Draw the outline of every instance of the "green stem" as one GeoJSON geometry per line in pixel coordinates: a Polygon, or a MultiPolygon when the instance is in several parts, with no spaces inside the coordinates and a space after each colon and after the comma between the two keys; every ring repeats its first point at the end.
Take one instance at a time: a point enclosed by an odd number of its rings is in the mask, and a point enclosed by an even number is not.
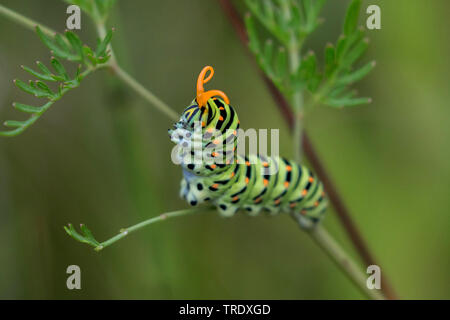
{"type": "MultiPolygon", "coordinates": [[[[302,90],[296,90],[291,97],[291,103],[294,109],[294,132],[293,143],[294,157],[297,162],[301,162],[302,158],[302,151],[300,146],[302,145],[302,138],[303,128],[302,124],[303,118],[303,95],[302,90]]],[[[302,42],[297,37],[296,33],[292,29],[290,32],[290,40],[288,46],[289,66],[291,74],[295,74],[300,66],[301,60],[301,52],[302,42]]],[[[290,21],[291,17],[290,7],[286,1],[281,1],[284,16],[286,21],[290,21]]]]}
{"type": "Polygon", "coordinates": [[[16,12],[8,8],[7,8],[0,4],[0,14],[14,22],[16,22],[29,29],[33,31],[35,31],[35,27],[38,25],[45,34],[53,36],[56,32],[55,31],[47,27],[40,24],[35,21],[16,12]]]}
{"type": "Polygon", "coordinates": [[[171,119],[175,121],[179,119],[179,114],[172,109],[165,103],[156,96],[150,91],[148,90],[131,76],[117,64],[111,64],[111,68],[115,71],[116,76],[148,102],[164,114],[171,119]]]}
{"type": "Polygon", "coordinates": [[[301,92],[298,92],[293,95],[292,100],[292,104],[294,108],[294,122],[293,139],[294,157],[297,162],[302,162],[302,150],[301,150],[303,135],[303,96],[301,92]]]}
{"type": "MultiPolygon", "coordinates": [[[[132,77],[124,70],[120,66],[117,61],[114,54],[111,44],[109,44],[109,49],[111,53],[110,67],[114,71],[118,78],[135,91],[142,97],[159,110],[170,118],[176,121],[179,117],[177,113],[161,100],[132,77]]],[[[102,38],[106,35],[106,31],[105,27],[103,23],[97,23],[97,30],[100,37],[102,38]]]]}
{"type": "Polygon", "coordinates": [[[130,227],[121,229],[117,235],[99,244],[94,250],[100,251],[116,242],[125,237],[131,233],[143,228],[154,223],[176,217],[184,216],[195,213],[205,212],[214,209],[208,206],[206,207],[192,208],[164,213],[158,216],[148,219],[130,227]]]}
{"type": "MultiPolygon", "coordinates": [[[[302,151],[300,146],[302,145],[303,121],[303,93],[299,90],[293,94],[291,102],[294,109],[294,116],[293,147],[295,160],[300,163],[302,159],[302,151]]],[[[291,73],[295,73],[297,71],[300,64],[300,55],[297,43],[295,40],[293,40],[292,47],[289,51],[291,73]]]]}
{"type": "MultiPolygon", "coordinates": [[[[366,283],[367,279],[367,275],[363,273],[353,260],[343,249],[329,233],[324,229],[322,225],[318,225],[310,229],[303,228],[326,254],[333,260],[336,264],[347,276],[360,290],[365,295],[371,299],[378,300],[386,300],[384,294],[376,289],[369,289],[366,283]]],[[[294,216],[294,219],[298,221],[301,216],[294,216]]]]}

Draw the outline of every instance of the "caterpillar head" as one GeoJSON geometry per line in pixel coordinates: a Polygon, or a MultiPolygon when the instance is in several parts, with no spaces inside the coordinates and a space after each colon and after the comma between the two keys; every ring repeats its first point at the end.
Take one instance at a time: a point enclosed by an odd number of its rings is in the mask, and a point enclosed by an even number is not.
{"type": "Polygon", "coordinates": [[[199,123],[201,123],[201,110],[198,105],[195,99],[194,99],[191,104],[184,110],[178,122],[173,125],[173,129],[168,130],[171,140],[177,144],[181,144],[185,147],[187,147],[187,144],[191,142],[193,134],[199,123]]]}
{"type": "Polygon", "coordinates": [[[178,144],[183,143],[188,143],[188,141],[184,141],[183,137],[187,136],[188,140],[189,140],[197,126],[201,128],[205,128],[207,122],[210,118],[213,111],[211,108],[213,105],[217,107],[212,101],[213,97],[217,96],[223,98],[225,103],[229,104],[229,99],[222,91],[216,90],[210,90],[205,92],[203,85],[213,78],[214,70],[211,66],[204,67],[199,75],[197,82],[197,96],[188,107],[184,110],[180,119],[177,123],[174,124],[174,130],[169,130],[169,134],[174,142],[178,144]],[[211,73],[206,77],[208,71],[211,73]]]}
{"type": "MultiPolygon", "coordinates": [[[[207,153],[215,157],[217,153],[209,147],[220,144],[229,143],[234,143],[234,138],[229,136],[235,136],[239,123],[236,113],[229,104],[229,99],[222,91],[216,90],[204,91],[203,85],[212,78],[214,71],[212,67],[206,66],[201,72],[198,78],[197,85],[197,96],[183,112],[178,122],[174,123],[174,129],[168,130],[172,141],[181,146],[184,150],[180,151],[180,158],[184,158],[186,154],[194,155],[193,149],[200,152],[207,153]],[[196,149],[196,145],[200,147],[200,150],[196,149]],[[206,77],[208,71],[211,73],[206,77]]],[[[198,171],[191,168],[197,168],[197,166],[185,166],[190,170],[197,172],[198,171]]]]}

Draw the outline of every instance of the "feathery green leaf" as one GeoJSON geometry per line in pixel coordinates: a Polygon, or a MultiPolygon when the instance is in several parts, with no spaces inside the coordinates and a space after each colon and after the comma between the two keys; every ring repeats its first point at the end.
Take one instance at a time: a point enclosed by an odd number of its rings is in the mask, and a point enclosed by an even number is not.
{"type": "Polygon", "coordinates": [[[70,31],[66,31],[65,34],[66,37],[70,44],[77,54],[75,61],[84,61],[83,45],[82,41],[80,39],[74,32],[70,31]]]}
{"type": "Polygon", "coordinates": [[[368,63],[359,69],[353,72],[343,76],[339,78],[338,82],[337,80],[337,85],[348,85],[356,82],[361,80],[362,79],[371,71],[372,71],[376,64],[374,61],[368,63]]]}
{"type": "Polygon", "coordinates": [[[42,111],[42,108],[38,107],[31,106],[19,103],[13,103],[14,108],[20,111],[27,113],[38,113],[42,111]]]}
{"type": "Polygon", "coordinates": [[[349,35],[356,31],[358,23],[358,18],[361,5],[361,0],[353,0],[349,6],[347,10],[347,11],[344,24],[344,35],[349,35]]]}
{"type": "Polygon", "coordinates": [[[20,89],[32,95],[36,95],[35,89],[26,83],[19,79],[15,79],[17,80],[14,80],[14,84],[20,89]]]}
{"type": "Polygon", "coordinates": [[[26,122],[24,121],[8,120],[4,122],[4,125],[7,127],[20,127],[24,126],[26,122]]]}
{"type": "Polygon", "coordinates": [[[22,68],[23,69],[32,75],[41,80],[50,81],[55,81],[50,75],[46,74],[44,74],[37,72],[30,68],[25,66],[21,66],[22,68]]]}
{"type": "Polygon", "coordinates": [[[25,71],[38,79],[34,82],[31,80],[27,83],[19,79],[14,80],[15,85],[20,89],[34,96],[48,99],[48,102],[39,107],[18,103],[14,103],[15,109],[32,115],[26,121],[17,121],[9,120],[4,122],[5,126],[17,129],[7,131],[0,131],[0,136],[6,136],[11,137],[20,134],[39,119],[41,115],[51,107],[55,101],[59,100],[66,92],[79,86],[82,79],[90,73],[96,70],[96,66],[106,63],[110,57],[107,53],[106,48],[111,39],[112,31],[107,34],[100,42],[102,45],[99,52],[104,56],[95,57],[93,51],[88,47],[83,45],[78,36],[71,31],[67,31],[65,38],[58,34],[53,37],[50,37],[43,33],[39,27],[35,27],[38,36],[41,40],[52,52],[51,64],[56,73],[52,73],[43,63],[36,61],[38,67],[41,72],[36,71],[26,66],[21,66],[25,71]],[[58,58],[63,58],[72,61],[79,61],[83,64],[79,65],[73,78],[70,77],[63,65],[58,58]],[[59,81],[57,92],[53,92],[50,88],[44,81],[52,82],[59,81]],[[85,56],[89,57],[92,63],[90,64],[83,60],[85,56]],[[83,73],[82,69],[83,66],[87,68],[83,73]],[[73,54],[73,51],[78,54],[73,54]]]}
{"type": "Polygon", "coordinates": [[[67,73],[64,67],[60,62],[59,60],[53,57],[52,56],[51,63],[56,72],[58,76],[62,77],[64,80],[65,81],[69,80],[68,74],[67,73]]]}
{"type": "Polygon", "coordinates": [[[114,29],[110,29],[112,30],[109,30],[103,40],[101,41],[100,42],[96,50],[95,54],[97,58],[106,56],[106,52],[108,45],[111,41],[114,29]]]}

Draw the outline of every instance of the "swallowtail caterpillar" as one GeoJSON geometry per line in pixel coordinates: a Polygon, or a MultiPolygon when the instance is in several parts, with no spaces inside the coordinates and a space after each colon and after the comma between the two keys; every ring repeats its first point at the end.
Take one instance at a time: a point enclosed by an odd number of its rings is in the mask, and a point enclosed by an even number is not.
{"type": "Polygon", "coordinates": [[[230,105],[228,97],[222,91],[216,90],[205,91],[203,85],[212,78],[214,71],[209,65],[201,71],[197,81],[197,96],[183,112],[180,119],[169,132],[172,141],[177,144],[176,157],[183,170],[180,194],[192,207],[210,200],[222,216],[230,217],[240,210],[256,216],[262,210],[274,215],[280,212],[293,213],[300,213],[302,226],[309,228],[320,221],[327,206],[327,201],[322,184],[307,167],[281,157],[269,157],[261,155],[240,156],[237,152],[237,136],[240,123],[235,109],[230,105]]]}

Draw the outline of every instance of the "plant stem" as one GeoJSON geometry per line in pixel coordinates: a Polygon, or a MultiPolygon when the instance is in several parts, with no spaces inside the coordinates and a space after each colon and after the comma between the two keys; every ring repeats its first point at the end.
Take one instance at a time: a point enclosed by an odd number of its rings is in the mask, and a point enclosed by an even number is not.
{"type": "Polygon", "coordinates": [[[136,92],[143,98],[152,105],[167,116],[172,120],[178,120],[179,116],[177,112],[172,109],[165,103],[156,96],[150,91],[148,90],[141,84],[132,77],[124,70],[120,66],[116,64],[111,66],[118,78],[120,79],[128,86],[136,92]]]}
{"type": "MultiPolygon", "coordinates": [[[[358,228],[355,222],[354,222],[348,209],[345,205],[336,187],[306,133],[304,131],[302,142],[302,148],[312,166],[323,183],[328,196],[337,214],[339,220],[346,232],[357,252],[362,259],[365,265],[379,265],[358,228]]],[[[267,76],[260,72],[262,78],[266,84],[277,106],[291,129],[294,127],[295,117],[292,112],[292,108],[281,93],[267,76]]],[[[247,48],[248,38],[243,21],[238,12],[230,0],[218,0],[243,45],[247,48]]],[[[381,280],[382,284],[382,289],[388,299],[398,299],[388,279],[385,272],[381,280]]],[[[247,51],[249,55],[253,57],[251,53],[247,51]]]]}
{"type": "Polygon", "coordinates": [[[121,229],[117,235],[101,243],[93,249],[96,251],[100,251],[116,242],[121,239],[125,237],[131,233],[143,228],[154,223],[176,217],[184,216],[195,213],[205,212],[214,209],[208,206],[206,207],[192,208],[181,210],[164,213],[158,216],[150,218],[135,225],[125,228],[121,229]]]}
{"type": "Polygon", "coordinates": [[[16,12],[8,8],[7,8],[0,4],[0,14],[14,22],[16,22],[29,29],[34,31],[36,26],[37,26],[38,24],[42,31],[48,35],[49,35],[53,36],[56,32],[53,30],[47,27],[40,24],[35,21],[16,12]]]}
{"type": "MultiPolygon", "coordinates": [[[[294,137],[293,141],[294,145],[293,149],[294,151],[294,157],[297,162],[301,162],[303,152],[301,147],[302,143],[303,125],[303,93],[300,91],[296,91],[292,96],[292,105],[294,108],[294,113],[295,117],[294,122],[294,131],[293,133],[294,137]]],[[[289,50],[291,72],[294,74],[300,65],[300,53],[297,47],[296,42],[293,42],[293,48],[289,50]]]]}
{"type": "MultiPolygon", "coordinates": [[[[302,90],[297,89],[292,95],[291,102],[295,112],[294,129],[293,136],[294,134],[293,142],[294,158],[297,162],[301,162],[302,158],[302,152],[301,147],[302,137],[303,99],[303,95],[302,90]]],[[[300,66],[301,60],[301,50],[302,44],[296,36],[295,32],[291,29],[290,36],[290,40],[288,45],[289,67],[291,74],[295,74],[300,66]]],[[[284,16],[286,21],[290,21],[291,17],[290,9],[286,1],[282,1],[281,3],[284,16]]]]}
{"type": "Polygon", "coordinates": [[[350,257],[327,231],[320,224],[310,229],[305,230],[311,237],[348,277],[360,290],[365,295],[374,300],[384,300],[386,299],[381,290],[374,289],[372,290],[367,287],[366,281],[367,277],[350,257]]]}
{"type": "MultiPolygon", "coordinates": [[[[178,113],[173,110],[169,106],[148,90],[131,76],[127,72],[121,68],[116,59],[112,47],[109,43],[109,49],[111,53],[110,68],[115,72],[116,76],[132,89],[138,93],[142,97],[155,107],[166,115],[171,119],[176,121],[179,117],[178,113]]],[[[99,22],[97,25],[97,31],[100,37],[100,38],[104,38],[106,34],[106,30],[105,26],[103,22],[99,22]]]]}

